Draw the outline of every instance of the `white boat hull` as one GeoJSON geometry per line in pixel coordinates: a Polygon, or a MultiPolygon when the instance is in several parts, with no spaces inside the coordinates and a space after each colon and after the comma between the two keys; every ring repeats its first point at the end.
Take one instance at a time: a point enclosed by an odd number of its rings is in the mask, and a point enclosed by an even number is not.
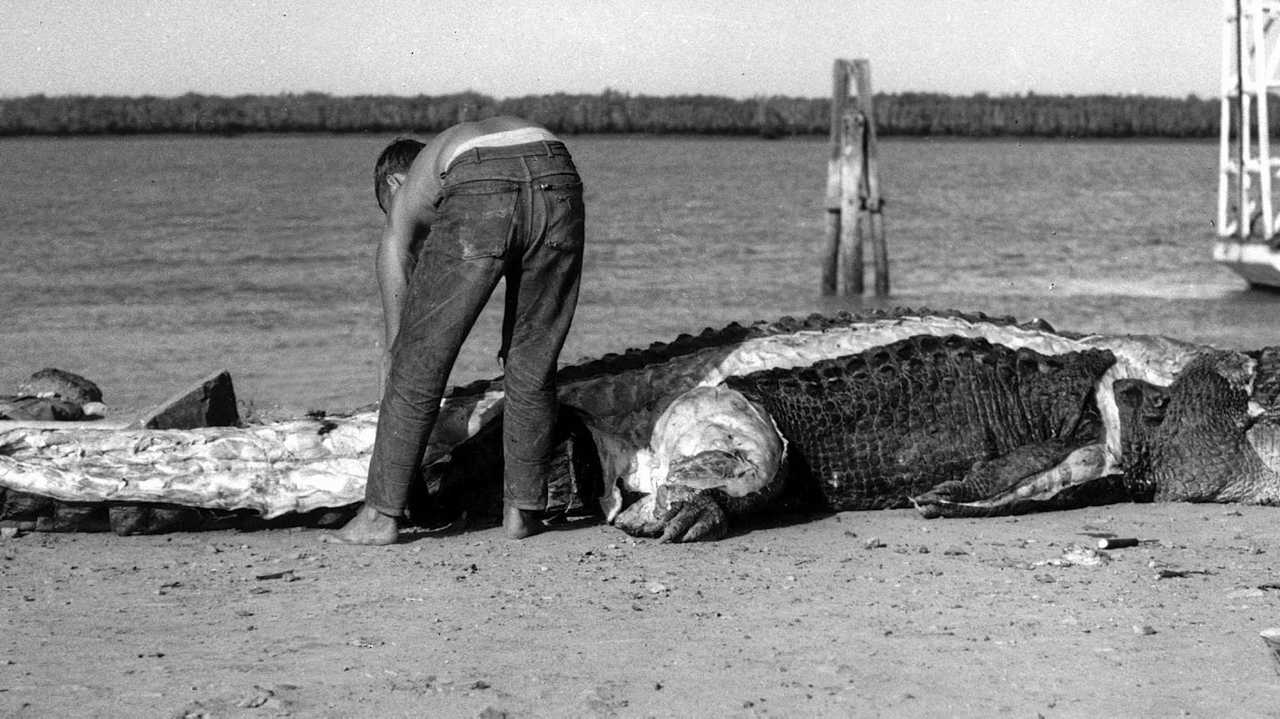
{"type": "Polygon", "coordinates": [[[1280,251],[1266,243],[1255,241],[1245,241],[1229,238],[1220,238],[1215,243],[1212,257],[1215,261],[1228,267],[1253,285],[1260,285],[1280,289],[1280,251]]]}

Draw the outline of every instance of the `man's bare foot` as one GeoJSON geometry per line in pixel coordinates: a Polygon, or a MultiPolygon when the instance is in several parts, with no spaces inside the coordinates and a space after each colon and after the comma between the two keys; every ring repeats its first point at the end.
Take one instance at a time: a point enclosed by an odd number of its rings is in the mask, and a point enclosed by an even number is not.
{"type": "Polygon", "coordinates": [[[538,513],[530,510],[524,510],[511,506],[504,506],[503,527],[507,536],[512,539],[522,539],[541,532],[544,528],[538,517],[538,513]]]}
{"type": "Polygon", "coordinates": [[[331,540],[341,543],[361,545],[385,545],[394,544],[398,537],[398,522],[396,518],[382,513],[366,505],[344,526],[328,536],[331,540]]]}

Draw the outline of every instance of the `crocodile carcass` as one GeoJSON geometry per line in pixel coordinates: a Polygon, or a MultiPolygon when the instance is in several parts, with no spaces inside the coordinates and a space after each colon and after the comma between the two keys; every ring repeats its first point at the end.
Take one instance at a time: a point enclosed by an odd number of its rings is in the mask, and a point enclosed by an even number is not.
{"type": "MultiPolygon", "coordinates": [[[[628,531],[679,540],[719,536],[733,515],[767,510],[784,494],[835,510],[916,505],[928,516],[1008,513],[1116,498],[1273,501],[1275,445],[1269,422],[1251,423],[1249,392],[1269,383],[1253,381],[1267,353],[1233,353],[1151,336],[1110,337],[1055,332],[1044,323],[1018,324],[1010,318],[900,310],[886,313],[736,325],[566,367],[558,377],[570,459],[562,464],[576,489],[553,492],[551,506],[598,496],[603,516],[628,531]],[[1192,469],[1189,459],[1161,445],[1186,441],[1173,427],[1192,433],[1206,414],[1220,419],[1234,450],[1222,460],[1250,473],[1249,491],[1167,492],[1157,486],[1192,469]]],[[[361,499],[376,415],[365,413],[256,426],[179,431],[12,430],[0,436],[0,485],[28,497],[114,507],[121,524],[136,528],[138,507],[250,513],[263,519],[350,505],[361,499]]],[[[482,499],[497,485],[496,439],[502,404],[501,378],[450,390],[424,460],[424,485],[443,497],[463,476],[482,499]]]]}

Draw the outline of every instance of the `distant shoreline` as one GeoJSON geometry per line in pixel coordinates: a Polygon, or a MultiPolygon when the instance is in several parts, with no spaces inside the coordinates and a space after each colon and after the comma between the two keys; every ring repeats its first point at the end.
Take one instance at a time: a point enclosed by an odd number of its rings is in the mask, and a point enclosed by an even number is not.
{"type": "MultiPolygon", "coordinates": [[[[303,131],[251,131],[224,133],[162,132],[140,133],[84,133],[0,135],[0,142],[19,140],[46,140],[52,142],[63,140],[172,140],[176,141],[202,139],[217,140],[292,138],[302,139],[328,136],[337,138],[363,134],[378,140],[399,137],[410,137],[426,140],[436,131],[379,131],[360,130],[347,132],[303,131]]],[[[933,143],[1049,144],[1068,142],[1113,143],[1117,144],[1142,143],[1195,144],[1217,142],[1217,134],[1212,137],[1172,137],[1150,136],[1100,137],[1041,136],[883,135],[878,138],[883,143],[927,141],[933,143]]],[[[559,133],[564,138],[604,138],[633,139],[637,141],[698,141],[721,140],[728,142],[813,142],[826,139],[825,135],[809,134],[767,138],[744,134],[672,133],[604,133],[582,132],[578,133],[559,133]]]]}
{"type": "MultiPolygon", "coordinates": [[[[504,113],[530,118],[561,134],[616,134],[784,137],[828,135],[830,123],[830,100],[774,96],[739,99],[707,95],[649,96],[606,91],[599,94],[556,94],[497,99],[474,93],[433,96],[334,96],[322,93],[223,96],[191,94],[174,97],[138,96],[30,96],[0,99],[0,136],[171,135],[237,135],[259,133],[388,133],[433,134],[457,122],[504,113]]],[[[874,96],[875,123],[879,136],[994,138],[1210,138],[1219,135],[1219,99],[1115,95],[947,95],[932,93],[882,93],[874,96]]],[[[1280,129],[1280,103],[1271,115],[1280,129]]]]}

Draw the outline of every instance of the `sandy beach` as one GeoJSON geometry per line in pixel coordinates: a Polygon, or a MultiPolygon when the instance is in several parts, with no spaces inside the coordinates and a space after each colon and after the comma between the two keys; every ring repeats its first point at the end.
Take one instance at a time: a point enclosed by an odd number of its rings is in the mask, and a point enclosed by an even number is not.
{"type": "Polygon", "coordinates": [[[514,543],[496,529],[404,534],[401,545],[360,549],[322,542],[322,530],[301,529],[146,536],[27,534],[0,541],[0,595],[6,608],[0,666],[0,714],[5,716],[306,717],[614,717],[764,716],[1065,717],[1273,716],[1280,694],[1280,678],[1257,633],[1280,620],[1280,576],[1273,567],[1279,531],[1271,508],[1181,504],[1112,506],[1012,518],[927,521],[911,510],[786,517],[704,545],[666,545],[633,539],[606,525],[573,526],[514,543]],[[1138,537],[1142,544],[1092,555],[1077,550],[1107,536],[1138,537]]]}

